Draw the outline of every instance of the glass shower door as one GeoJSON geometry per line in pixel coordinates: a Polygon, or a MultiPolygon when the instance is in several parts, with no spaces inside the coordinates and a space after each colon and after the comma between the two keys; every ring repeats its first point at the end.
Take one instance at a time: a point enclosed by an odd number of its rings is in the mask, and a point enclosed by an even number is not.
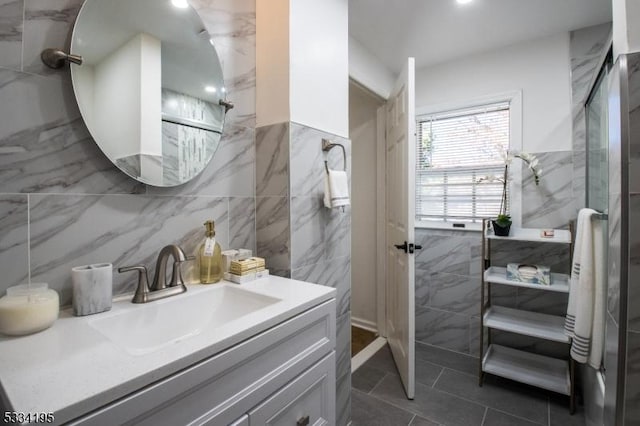
{"type": "MultiPolygon", "coordinates": [[[[601,225],[600,230],[603,234],[603,241],[608,241],[608,222],[607,217],[608,211],[609,183],[608,151],[609,146],[608,129],[608,77],[611,66],[610,56],[608,56],[600,71],[597,79],[590,93],[585,106],[586,124],[586,207],[593,209],[602,214],[600,221],[601,225]]],[[[605,243],[602,260],[606,275],[606,266],[608,262],[607,244],[605,243]]],[[[601,376],[600,383],[604,383],[604,376],[605,372],[602,367],[599,372],[601,376]]],[[[603,361],[607,351],[603,351],[603,361]]],[[[588,371],[586,375],[592,375],[588,371]]],[[[587,377],[586,381],[592,381],[587,377]]]]}
{"type": "Polygon", "coordinates": [[[586,152],[586,206],[602,213],[607,213],[608,207],[608,112],[608,94],[607,85],[608,67],[605,63],[600,73],[586,104],[587,141],[586,152]]]}

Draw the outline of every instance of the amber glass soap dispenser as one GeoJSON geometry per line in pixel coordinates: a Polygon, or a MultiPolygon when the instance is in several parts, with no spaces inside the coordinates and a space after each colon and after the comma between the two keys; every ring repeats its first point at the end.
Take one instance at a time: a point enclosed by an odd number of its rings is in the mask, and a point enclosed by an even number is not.
{"type": "Polygon", "coordinates": [[[202,284],[206,284],[219,282],[223,276],[221,246],[215,241],[215,226],[214,221],[210,220],[205,222],[206,236],[204,241],[199,248],[198,257],[200,268],[200,281],[202,284]]]}

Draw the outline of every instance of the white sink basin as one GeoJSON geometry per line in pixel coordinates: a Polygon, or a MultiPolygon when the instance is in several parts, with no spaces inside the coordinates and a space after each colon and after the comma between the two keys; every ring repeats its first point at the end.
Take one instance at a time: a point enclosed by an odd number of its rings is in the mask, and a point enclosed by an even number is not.
{"type": "Polygon", "coordinates": [[[191,291],[175,296],[141,305],[131,305],[124,310],[108,313],[89,321],[89,325],[127,352],[133,355],[141,355],[156,351],[207,330],[216,329],[280,301],[280,299],[252,292],[228,285],[221,284],[203,291],[191,291]]]}

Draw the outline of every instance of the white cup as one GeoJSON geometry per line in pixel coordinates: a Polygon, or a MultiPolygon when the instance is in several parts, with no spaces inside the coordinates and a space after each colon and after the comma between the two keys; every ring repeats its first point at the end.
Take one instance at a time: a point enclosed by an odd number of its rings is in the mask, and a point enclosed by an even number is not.
{"type": "Polygon", "coordinates": [[[73,297],[72,298],[74,315],[81,316],[98,313],[110,310],[112,305],[112,270],[113,268],[111,263],[102,263],[98,264],[86,265],[72,268],[73,297]]]}

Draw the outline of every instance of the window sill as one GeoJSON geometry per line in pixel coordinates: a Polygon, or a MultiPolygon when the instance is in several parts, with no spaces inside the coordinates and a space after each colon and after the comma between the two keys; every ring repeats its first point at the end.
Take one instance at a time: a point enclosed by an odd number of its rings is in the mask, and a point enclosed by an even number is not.
{"type": "Polygon", "coordinates": [[[452,223],[449,222],[445,223],[427,223],[419,221],[416,221],[414,225],[415,228],[426,229],[451,230],[451,231],[482,232],[482,223],[465,223],[465,228],[458,227],[454,227],[452,223]]]}

